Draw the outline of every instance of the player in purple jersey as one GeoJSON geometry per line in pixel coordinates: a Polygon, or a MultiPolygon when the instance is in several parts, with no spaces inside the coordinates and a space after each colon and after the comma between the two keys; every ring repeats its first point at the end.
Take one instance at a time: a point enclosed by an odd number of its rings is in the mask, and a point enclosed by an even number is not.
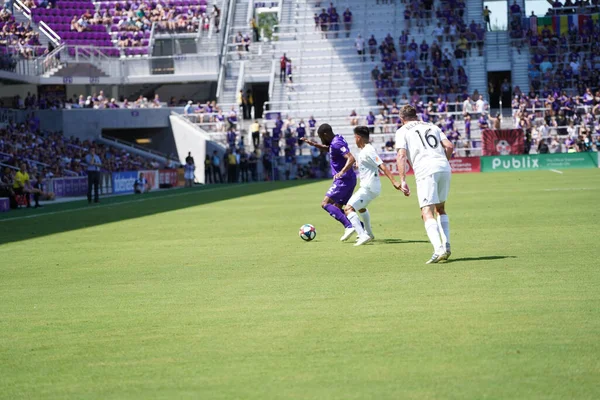
{"type": "Polygon", "coordinates": [[[356,161],[352,153],[350,153],[348,144],[342,136],[334,134],[329,124],[323,124],[319,126],[317,133],[322,143],[322,145],[305,137],[301,139],[308,144],[322,150],[320,151],[328,150],[330,155],[330,162],[333,178],[333,182],[330,188],[327,192],[321,204],[323,209],[344,226],[345,230],[344,234],[340,240],[345,241],[356,231],[342,210],[352,195],[357,181],[356,175],[352,168],[356,161]]]}

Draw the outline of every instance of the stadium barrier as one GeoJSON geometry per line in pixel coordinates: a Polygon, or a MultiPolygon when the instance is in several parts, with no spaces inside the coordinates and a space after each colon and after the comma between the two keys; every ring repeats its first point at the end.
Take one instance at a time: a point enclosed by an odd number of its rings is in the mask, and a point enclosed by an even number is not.
{"type": "Polygon", "coordinates": [[[2,212],[6,212],[10,211],[10,199],[5,197],[1,198],[0,199],[0,213],[2,212]]]}
{"type": "MultiPolygon", "coordinates": [[[[481,172],[481,164],[480,157],[454,157],[450,161],[453,173],[477,173],[481,172]]],[[[386,166],[392,173],[394,175],[398,175],[398,172],[396,160],[396,153],[392,152],[387,152],[378,154],[386,166]]],[[[413,174],[412,168],[407,165],[408,174],[413,174]]]]}
{"type": "Polygon", "coordinates": [[[78,177],[54,178],[49,182],[50,191],[54,193],[56,197],[72,197],[85,196],[87,193],[87,189],[88,181],[87,176],[82,176],[78,177]]]}
{"type": "Polygon", "coordinates": [[[545,170],[560,169],[593,168],[598,167],[599,160],[596,153],[588,152],[570,153],[526,155],[488,156],[481,157],[481,172],[521,171],[545,170]]]}
{"type": "Polygon", "coordinates": [[[159,176],[159,188],[166,188],[177,187],[179,183],[178,178],[178,174],[177,170],[173,169],[166,170],[158,170],[159,176]]]}

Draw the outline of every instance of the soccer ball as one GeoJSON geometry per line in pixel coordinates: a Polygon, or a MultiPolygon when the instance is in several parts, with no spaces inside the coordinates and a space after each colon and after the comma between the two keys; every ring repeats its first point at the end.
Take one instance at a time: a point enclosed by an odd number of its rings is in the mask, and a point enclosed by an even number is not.
{"type": "Polygon", "coordinates": [[[316,238],[316,231],[315,227],[309,224],[305,224],[300,228],[299,233],[300,238],[304,240],[305,241],[311,241],[316,238]]]}

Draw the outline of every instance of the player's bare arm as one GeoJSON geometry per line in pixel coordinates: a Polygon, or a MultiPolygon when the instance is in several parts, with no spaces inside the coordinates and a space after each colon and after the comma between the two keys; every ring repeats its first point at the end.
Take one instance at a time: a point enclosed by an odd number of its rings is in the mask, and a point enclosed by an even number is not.
{"type": "Polygon", "coordinates": [[[304,137],[300,139],[309,145],[317,148],[321,150],[329,150],[329,146],[318,143],[309,139],[305,137],[304,137]]]}
{"type": "Polygon", "coordinates": [[[396,181],[390,170],[387,168],[385,164],[382,164],[378,166],[379,170],[383,172],[386,177],[390,180],[393,185],[397,190],[401,190],[402,185],[401,182],[396,181]]]}
{"type": "Polygon", "coordinates": [[[406,172],[407,154],[406,149],[399,149],[397,157],[397,165],[401,183],[401,190],[406,196],[410,196],[410,189],[406,181],[406,172]]]}
{"type": "Polygon", "coordinates": [[[348,153],[344,155],[344,158],[346,158],[346,163],[340,172],[337,173],[334,177],[334,179],[339,179],[347,172],[352,168],[356,161],[352,153],[348,153]]]}
{"type": "Polygon", "coordinates": [[[454,148],[453,144],[448,140],[446,139],[441,141],[444,148],[447,159],[450,160],[453,154],[454,148]]]}

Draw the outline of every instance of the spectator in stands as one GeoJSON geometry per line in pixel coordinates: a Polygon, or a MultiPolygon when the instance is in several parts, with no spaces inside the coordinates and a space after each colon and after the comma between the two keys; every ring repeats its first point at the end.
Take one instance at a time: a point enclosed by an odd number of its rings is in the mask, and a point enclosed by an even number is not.
{"type": "Polygon", "coordinates": [[[355,47],[360,60],[364,62],[365,60],[365,44],[364,40],[360,34],[356,37],[355,43],[355,47]]]}
{"type": "Polygon", "coordinates": [[[102,165],[100,157],[96,153],[95,147],[91,147],[90,152],[85,158],[87,166],[88,182],[88,189],[87,193],[88,203],[92,203],[92,187],[94,192],[94,202],[97,203],[99,202],[99,194],[100,172],[101,165],[102,165]]]}
{"type": "Polygon", "coordinates": [[[214,5],[213,6],[213,10],[212,15],[215,29],[216,33],[219,33],[220,31],[220,18],[221,12],[220,8],[218,8],[216,4],[214,5]]]}
{"type": "Polygon", "coordinates": [[[343,13],[344,27],[346,34],[346,38],[349,38],[352,25],[352,14],[348,7],[343,13]]]}
{"type": "Polygon", "coordinates": [[[259,148],[260,142],[260,125],[256,119],[252,124],[251,123],[250,129],[253,145],[255,150],[259,148]]]}
{"type": "Polygon", "coordinates": [[[286,74],[286,70],[288,59],[286,55],[286,53],[284,53],[282,57],[280,59],[280,82],[282,83],[286,83],[287,79],[286,74]]]}
{"type": "Polygon", "coordinates": [[[487,5],[486,5],[483,10],[483,16],[486,30],[491,31],[492,29],[491,22],[490,18],[491,10],[490,11],[487,5]]]}

